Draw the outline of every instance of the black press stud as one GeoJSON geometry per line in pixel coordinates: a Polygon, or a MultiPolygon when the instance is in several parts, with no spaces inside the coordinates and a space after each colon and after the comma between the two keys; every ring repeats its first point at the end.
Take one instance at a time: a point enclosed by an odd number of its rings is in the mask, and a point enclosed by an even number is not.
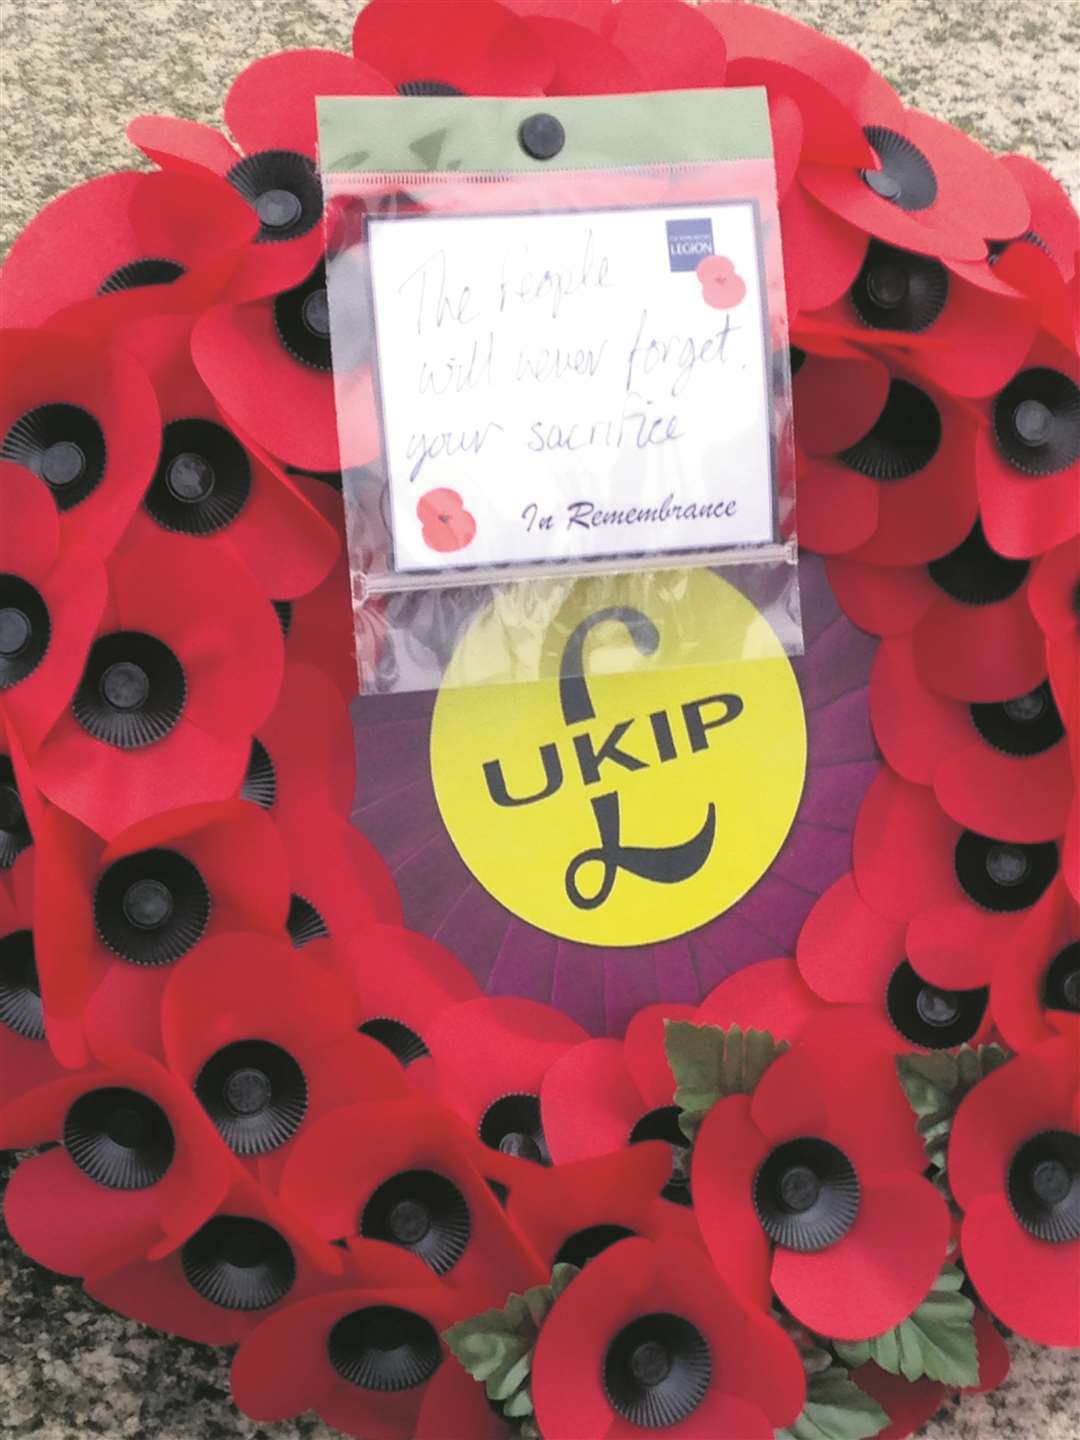
{"type": "Polygon", "coordinates": [[[860,1190],[856,1172],[845,1154],[830,1142],[807,1137],[777,1145],[760,1167],[753,1184],[753,1201],[762,1227],[772,1240],[784,1248],[802,1252],[819,1251],[839,1241],[854,1223],[859,1207],[860,1190]]]}
{"type": "Polygon", "coordinates": [[[0,938],[0,1023],[24,1039],[40,1041],[46,1037],[39,983],[36,969],[33,936],[31,930],[19,930],[0,938]]]}
{"type": "Polygon", "coordinates": [[[281,343],[293,358],[305,366],[328,373],[333,367],[329,305],[324,264],[320,263],[310,276],[299,285],[276,296],[273,305],[275,327],[281,343]]]}
{"type": "Polygon", "coordinates": [[[328,1336],[327,1349],[332,1368],[346,1381],[363,1389],[379,1392],[401,1392],[424,1384],[435,1374],[443,1358],[438,1333],[427,1320],[411,1311],[389,1306],[375,1306],[351,1312],[336,1322],[328,1336]]]}
{"type": "Polygon", "coordinates": [[[182,1247],[180,1259],[184,1275],[191,1287],[206,1301],[224,1309],[249,1312],[266,1309],[282,1300],[294,1286],[296,1275],[296,1263],[291,1247],[281,1234],[268,1224],[250,1217],[218,1215],[202,1226],[182,1247]]]}
{"type": "Polygon", "coordinates": [[[890,1019],[899,1033],[913,1044],[928,1049],[943,1049],[961,1045],[976,1035],[985,1014],[989,996],[989,988],[982,987],[959,991],[944,990],[925,982],[905,960],[894,971],[887,986],[886,1005],[890,1019]]]}
{"type": "Polygon", "coordinates": [[[636,1232],[617,1224],[598,1224],[575,1232],[566,1238],[555,1257],[553,1264],[571,1264],[580,1269],[613,1245],[625,1239],[635,1238],[636,1232]]]}
{"type": "Polygon", "coordinates": [[[986,541],[981,522],[977,521],[971,532],[959,546],[944,556],[929,563],[926,568],[930,577],[941,590],[962,604],[977,605],[993,603],[1006,599],[1017,591],[1026,579],[1030,566],[1029,561],[1011,559],[998,555],[986,541]]]}
{"type": "Polygon", "coordinates": [[[365,1022],[358,1027],[359,1032],[378,1042],[391,1052],[406,1069],[412,1063],[429,1055],[430,1051],[421,1037],[413,1030],[402,1022],[390,1017],[376,1017],[365,1022]]]}
{"type": "Polygon", "coordinates": [[[197,867],[183,855],[170,849],[149,849],[118,859],[103,872],[94,890],[93,907],[95,927],[102,942],[123,959],[138,965],[157,966],[173,963],[197,944],[206,929],[211,907],[211,896],[197,867]]]}
{"type": "Polygon", "coordinates": [[[254,737],[252,744],[247,768],[240,792],[241,798],[250,802],[267,811],[273,807],[277,797],[277,781],[275,767],[267,750],[258,739],[254,737]]]}
{"type": "Polygon", "coordinates": [[[929,328],[940,315],[947,301],[949,288],[948,272],[941,263],[929,257],[902,250],[872,239],[869,244],[865,260],[850,293],[853,306],[858,316],[868,327],[910,333],[919,333],[929,328]]]}
{"type": "Polygon", "coordinates": [[[397,87],[399,95],[405,97],[456,97],[461,96],[465,93],[453,85],[444,82],[431,80],[419,79],[401,82],[397,87]]]}
{"type": "Polygon", "coordinates": [[[33,673],[46,655],[51,637],[51,622],[47,606],[37,590],[18,575],[0,573],[0,691],[12,688],[33,673]]]}
{"type": "Polygon", "coordinates": [[[144,1189],[158,1183],[168,1171],[175,1153],[175,1142],[171,1126],[163,1110],[146,1096],[126,1088],[110,1087],[88,1092],[75,1101],[67,1113],[63,1129],[63,1142],[74,1163],[93,1181],[108,1188],[122,1190],[144,1189]]]}
{"type": "Polygon", "coordinates": [[[994,431],[998,450],[1013,467],[1032,477],[1044,476],[1066,469],[1080,459],[1080,388],[1064,373],[1045,367],[1023,370],[997,396],[994,406],[994,431]]]}
{"type": "Polygon", "coordinates": [[[928,159],[916,145],[904,136],[885,127],[872,126],[864,128],[864,135],[877,154],[880,169],[863,169],[862,175],[865,182],[878,196],[908,213],[927,209],[937,197],[936,177],[928,159]]]}
{"type": "Polygon", "coordinates": [[[1031,691],[1004,702],[972,704],[970,708],[973,723],[984,740],[1002,753],[1016,757],[1026,757],[1042,753],[1061,741],[1065,732],[1048,681],[1043,683],[1031,691]]]}
{"type": "Polygon", "coordinates": [[[192,536],[210,535],[225,528],[240,514],[249,498],[252,480],[250,462],[246,450],[226,428],[206,419],[181,419],[164,426],[159,462],[143,503],[151,518],[164,529],[192,536]]]}
{"type": "Polygon", "coordinates": [[[0,753],[0,871],[10,868],[20,853],[32,843],[32,837],[10,757],[0,753]]]}
{"type": "Polygon", "coordinates": [[[222,1048],[205,1062],[194,1083],[195,1094],[232,1152],[246,1156],[266,1154],[286,1143],[299,1128],[308,1108],[308,1087],[302,1068],[287,1051],[267,1041],[254,1039],[235,1042],[222,1048]]]}
{"type": "Polygon", "coordinates": [[[470,1212],[464,1196],[446,1177],[428,1170],[411,1170],[394,1175],[377,1188],[365,1205],[360,1220],[360,1232],[363,1236],[394,1244],[417,1256],[437,1275],[443,1275],[453,1268],[465,1252],[471,1233],[470,1212]]]}
{"type": "Polygon", "coordinates": [[[183,265],[169,259],[148,257],[124,264],[109,274],[98,287],[98,295],[107,295],[157,285],[165,285],[173,283],[187,273],[183,265]]]}
{"type": "Polygon", "coordinates": [[[40,477],[48,486],[59,509],[66,512],[84,500],[101,484],[106,468],[106,443],[103,431],[94,416],[83,408],[63,403],[50,403],[26,412],[10,429],[0,445],[0,457],[22,465],[40,477]]]}
{"type": "Polygon", "coordinates": [[[670,1146],[672,1158],[671,1174],[661,1193],[664,1198],[681,1205],[690,1205],[692,1201],[690,1186],[690,1151],[689,1142],[679,1126],[679,1109],[673,1105],[650,1111],[636,1123],[629,1136],[629,1143],[634,1144],[652,1140],[664,1141],[670,1146]]]}
{"type": "Polygon", "coordinates": [[[982,836],[972,831],[964,831],[957,842],[954,854],[955,871],[961,888],[979,907],[996,912],[1016,912],[1034,905],[1052,881],[1058,870],[1058,849],[1053,842],[1022,844],[1003,841],[982,836]]]}
{"type": "Polygon", "coordinates": [[[120,749],[138,749],[165,739],[179,721],[186,701],[186,679],[182,665],[171,649],[154,636],[134,631],[116,631],[98,639],[92,647],[82,679],[72,701],[72,711],[79,724],[95,739],[120,749]]]}
{"type": "Polygon", "coordinates": [[[566,138],[564,127],[556,116],[545,112],[539,112],[526,118],[521,124],[519,130],[519,142],[523,151],[533,159],[540,161],[548,161],[560,153],[564,147],[566,138]]]}
{"type": "Polygon", "coordinates": [[[227,174],[226,179],[254,209],[260,221],[259,242],[277,242],[291,240],[309,232],[318,224],[323,212],[322,188],[315,165],[307,156],[291,151],[276,150],[253,153],[238,163],[227,174]]]}
{"type": "Polygon", "coordinates": [[[939,411],[926,392],[904,380],[893,380],[882,412],[873,426],[860,440],[839,454],[839,459],[850,468],[872,479],[887,482],[902,480],[924,468],[936,454],[941,441],[942,425],[939,411]]]}
{"type": "Polygon", "coordinates": [[[479,1134],[483,1144],[502,1153],[545,1165],[551,1165],[551,1158],[542,1126],[539,1099],[533,1094],[514,1093],[499,1098],[488,1107],[480,1121],[479,1134]]]}
{"type": "Polygon", "coordinates": [[[321,914],[313,904],[299,894],[293,894],[290,898],[290,903],[286,923],[286,928],[295,949],[300,949],[318,939],[328,938],[330,934],[329,927],[321,914]]]}
{"type": "Polygon", "coordinates": [[[1044,975],[1042,996],[1043,1004],[1048,1008],[1076,1013],[1080,1013],[1080,941],[1075,941],[1065,946],[1053,959],[1044,975]]]}
{"type": "Polygon", "coordinates": [[[1020,1223],[1037,1239],[1050,1243],[1067,1243],[1080,1238],[1080,1135],[1069,1131],[1052,1130],[1039,1133],[1021,1145],[1014,1155],[1008,1171],[1007,1188],[1010,1203],[1020,1223]]]}
{"type": "Polygon", "coordinates": [[[685,1318],[667,1313],[643,1314],[619,1331],[608,1348],[603,1364],[603,1380],[608,1399],[617,1413],[634,1425],[647,1429],[663,1429],[676,1426],[694,1413],[703,1401],[712,1378],[712,1359],[708,1343],[700,1331],[685,1318]]]}

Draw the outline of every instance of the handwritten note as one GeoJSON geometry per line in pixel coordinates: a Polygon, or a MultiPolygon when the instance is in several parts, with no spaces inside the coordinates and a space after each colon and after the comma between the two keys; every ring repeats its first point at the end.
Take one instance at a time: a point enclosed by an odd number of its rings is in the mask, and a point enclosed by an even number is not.
{"type": "Polygon", "coordinates": [[[742,547],[774,540],[774,495],[770,456],[768,343],[754,206],[748,201],[706,206],[520,215],[414,217],[372,220],[369,237],[378,380],[396,570],[401,572],[742,547]]]}

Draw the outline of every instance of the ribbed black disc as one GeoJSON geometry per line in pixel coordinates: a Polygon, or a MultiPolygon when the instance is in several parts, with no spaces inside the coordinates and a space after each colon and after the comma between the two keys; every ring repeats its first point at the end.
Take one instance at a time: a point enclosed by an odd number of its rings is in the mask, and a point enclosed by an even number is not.
{"type": "Polygon", "coordinates": [[[277,617],[283,638],[287,639],[290,633],[293,619],[293,609],[292,602],[285,600],[273,600],[271,603],[277,617]]]}
{"type": "Polygon", "coordinates": [[[286,923],[286,927],[294,948],[299,949],[316,940],[329,937],[330,931],[326,922],[316,907],[302,896],[294,894],[290,897],[290,903],[286,923]]]}
{"type": "Polygon", "coordinates": [[[32,837],[10,757],[0,753],[0,871],[10,868],[20,853],[32,843],[32,837]]]}
{"type": "Polygon", "coordinates": [[[941,441],[942,425],[938,408],[925,392],[904,380],[892,380],[883,411],[869,432],[839,455],[839,459],[850,468],[872,479],[885,482],[902,480],[924,468],[937,452],[941,441]]]}
{"type": "Polygon", "coordinates": [[[446,97],[461,96],[464,92],[449,84],[438,81],[417,79],[403,82],[398,85],[398,94],[407,97],[446,97]]]}
{"type": "Polygon", "coordinates": [[[166,285],[174,282],[187,272],[183,265],[169,259],[149,257],[130,262],[115,269],[98,287],[98,295],[104,295],[157,285],[166,285]]]}
{"type": "Polygon", "coordinates": [[[226,428],[206,419],[181,419],[167,424],[163,429],[161,454],[155,474],[143,502],[148,513],[162,528],[194,536],[213,534],[225,528],[242,512],[251,491],[251,466],[246,450],[226,428]]]}
{"type": "Polygon", "coordinates": [[[342,1317],[332,1328],[327,1343],[328,1356],[335,1371],[345,1380],[363,1389],[380,1392],[399,1392],[424,1384],[435,1374],[443,1358],[438,1333],[427,1320],[411,1311],[389,1306],[375,1306],[352,1312],[342,1317]]]}
{"type": "Polygon", "coordinates": [[[363,1236],[395,1244],[417,1256],[437,1275],[446,1274],[460,1260],[468,1244],[471,1232],[470,1212],[464,1196],[446,1177],[428,1170],[411,1170],[394,1175],[377,1188],[364,1207],[360,1220],[360,1231],[363,1236]]]}
{"type": "Polygon", "coordinates": [[[0,938],[0,1023],[25,1039],[45,1040],[45,1029],[39,983],[36,969],[33,936],[31,930],[18,930],[0,938]]]}
{"type": "Polygon", "coordinates": [[[245,1156],[266,1154],[286,1143],[301,1125],[308,1107],[308,1088],[302,1068],[287,1051],[267,1041],[255,1039],[234,1042],[207,1059],[194,1083],[195,1093],[232,1152],[245,1156]]]}
{"type": "Polygon", "coordinates": [[[623,1240],[635,1237],[636,1232],[617,1224],[598,1224],[575,1232],[566,1238],[554,1259],[554,1264],[568,1263],[581,1268],[613,1245],[623,1240]]]}
{"type": "Polygon", "coordinates": [[[1015,593],[1024,582],[1030,567],[1029,561],[1004,558],[993,551],[985,539],[981,523],[977,521],[973,529],[960,545],[944,556],[929,563],[926,568],[932,580],[942,591],[964,604],[979,605],[1001,601],[1015,593]]]}
{"type": "Polygon", "coordinates": [[[839,1241],[853,1225],[859,1208],[860,1186],[854,1169],[844,1152],[828,1142],[808,1137],[785,1142],[774,1149],[760,1167],[753,1184],[753,1200],[760,1222],[767,1235],[780,1246],[802,1252],[819,1251],[839,1241]]]}
{"type": "Polygon", "coordinates": [[[328,372],[333,368],[330,334],[330,317],[324,266],[321,261],[315,271],[301,284],[275,297],[273,310],[276,330],[284,347],[299,362],[316,370],[328,372]]]}
{"type": "Polygon", "coordinates": [[[60,511],[69,510],[87,498],[98,486],[104,477],[107,461],[106,441],[101,426],[88,410],[65,403],[49,403],[27,412],[11,427],[0,445],[0,457],[20,464],[37,474],[48,485],[60,511]]]}
{"type": "Polygon", "coordinates": [[[1058,850],[1055,843],[1020,844],[988,838],[965,830],[956,844],[954,860],[957,877],[965,893],[982,908],[997,912],[1015,912],[1033,906],[1052,881],[1058,870],[1058,850]]]}
{"type": "Polygon", "coordinates": [[[652,1140],[662,1140],[671,1147],[672,1159],[671,1174],[661,1193],[664,1198],[681,1205],[689,1206],[692,1202],[690,1186],[690,1149],[688,1140],[679,1125],[679,1109],[673,1105],[650,1111],[635,1124],[629,1137],[629,1143],[634,1144],[652,1140]]]}
{"type": "Polygon", "coordinates": [[[626,1420],[645,1429],[672,1428],[688,1418],[702,1403],[712,1378],[712,1361],[709,1346],[701,1332],[686,1319],[669,1313],[655,1313],[639,1317],[622,1329],[611,1342],[603,1361],[603,1382],[610,1404],[626,1420]]]}
{"type": "Polygon", "coordinates": [[[95,926],[101,941],[122,958],[138,965],[157,966],[172,963],[196,946],[205,931],[211,911],[211,896],[197,867],[181,853],[158,847],[118,859],[104,871],[95,888],[93,906],[95,926]]]}
{"type": "Polygon", "coordinates": [[[954,991],[940,989],[924,981],[905,960],[894,971],[887,986],[886,1005],[891,1021],[900,1034],[912,1043],[928,1049],[943,1049],[961,1045],[974,1036],[983,1020],[990,992],[986,987],[954,991]]]}
{"type": "Polygon", "coordinates": [[[322,188],[315,165],[307,156],[292,151],[272,150],[251,154],[232,168],[225,178],[255,210],[260,221],[259,242],[274,242],[291,240],[311,231],[320,221],[323,210],[322,188]]]}
{"type": "Polygon", "coordinates": [[[292,1249],[282,1235],[268,1224],[250,1217],[218,1215],[202,1226],[184,1245],[181,1252],[181,1263],[186,1280],[198,1294],[210,1303],[228,1310],[253,1311],[265,1309],[277,1303],[289,1293],[296,1279],[296,1264],[292,1249]]]}
{"type": "Polygon", "coordinates": [[[1035,367],[1021,372],[999,393],[994,406],[994,430],[999,451],[1012,466],[1030,476],[1044,476],[1067,468],[1080,459],[1080,388],[1064,373],[1045,367],[1035,367]]]}
{"type": "Polygon", "coordinates": [[[1043,1003],[1047,1008],[1076,1013],[1080,1013],[1080,940],[1065,946],[1052,960],[1045,974],[1043,982],[1043,1003]]]}
{"type": "Polygon", "coordinates": [[[241,789],[241,798],[250,801],[263,810],[270,810],[274,805],[277,795],[277,783],[275,767],[269,753],[258,739],[253,738],[248,765],[241,789]]]}
{"type": "Polygon", "coordinates": [[[1063,739],[1065,731],[1049,683],[1044,682],[1032,691],[1005,702],[972,704],[970,708],[973,722],[980,735],[997,750],[1014,757],[1032,756],[1044,752],[1063,739]]]}
{"type": "Polygon", "coordinates": [[[907,212],[923,211],[935,201],[938,189],[935,173],[928,159],[918,147],[906,137],[886,127],[872,126],[864,128],[864,135],[877,154],[880,168],[862,170],[863,180],[877,195],[907,212]]]}
{"type": "Polygon", "coordinates": [[[171,1165],[175,1151],[175,1142],[171,1126],[163,1110],[146,1096],[126,1088],[110,1087],[88,1092],[79,1098],[68,1111],[63,1128],[63,1142],[74,1163],[92,1180],[110,1189],[131,1190],[148,1188],[161,1180],[171,1165]]]}
{"type": "Polygon", "coordinates": [[[34,672],[47,653],[51,637],[51,622],[48,609],[42,597],[34,587],[17,575],[0,573],[0,691],[14,687],[34,672]]]}
{"type": "Polygon", "coordinates": [[[182,664],[170,648],[154,636],[136,631],[116,631],[97,639],[91,649],[84,673],[72,702],[72,710],[80,725],[95,739],[120,749],[140,749],[164,739],[179,721],[186,701],[186,678],[182,664]]]}
{"type": "Polygon", "coordinates": [[[358,1027],[360,1033],[364,1034],[386,1047],[406,1068],[415,1061],[430,1055],[430,1051],[421,1037],[403,1022],[387,1017],[377,1017],[365,1022],[358,1027]]]}
{"type": "Polygon", "coordinates": [[[1032,1137],[1016,1151],[1009,1168],[1007,1186],[1010,1203],[1020,1223],[1037,1239],[1050,1243],[1066,1243],[1080,1239],[1080,1135],[1071,1131],[1049,1130],[1032,1137]]]}
{"type": "Polygon", "coordinates": [[[519,1093],[504,1096],[493,1102],[484,1113],[479,1126],[480,1138],[484,1144],[503,1153],[545,1165],[551,1165],[551,1158],[542,1126],[539,1100],[536,1095],[519,1093]]]}
{"type": "Polygon", "coordinates": [[[871,239],[862,268],[850,292],[853,306],[860,319],[869,327],[911,333],[924,332],[940,315],[947,301],[949,289],[948,272],[941,263],[929,257],[902,250],[871,239]]]}

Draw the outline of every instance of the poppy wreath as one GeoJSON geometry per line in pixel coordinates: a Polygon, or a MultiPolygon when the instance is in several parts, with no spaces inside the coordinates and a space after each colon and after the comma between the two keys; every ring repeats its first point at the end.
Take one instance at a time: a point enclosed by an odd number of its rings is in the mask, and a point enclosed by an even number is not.
{"type": "Polygon", "coordinates": [[[1008,1373],[1003,1329],[1050,1346],[1080,1346],[1080,818],[1075,777],[1080,750],[1080,224],[1064,191],[1024,156],[993,157],[967,136],[906,106],[855,52],[757,5],[661,0],[370,0],[356,20],[353,55],[299,50],[256,61],[227,94],[224,132],[163,116],[136,119],[129,136],[155,168],[92,179],[47,206],[16,241],[0,276],[4,320],[0,433],[0,1146],[26,1151],[5,1193],[5,1221],[22,1249],[119,1312],[188,1339],[236,1348],[235,1400],[258,1421],[312,1411],[351,1436],[576,1440],[655,1433],[729,1440],[910,1436],[953,1390],[991,1389],[1008,1373]],[[446,947],[407,928],[391,871],[347,818],[357,775],[347,703],[380,656],[385,624],[370,606],[353,646],[322,260],[324,213],[314,153],[316,95],[563,95],[725,85],[766,87],[773,125],[792,344],[801,534],[849,619],[874,641],[870,714],[883,762],[860,805],[849,866],[812,907],[795,945],[726,977],[699,1003],[645,1004],[619,1037],[600,1038],[538,1000],[489,995],[446,947]]]}

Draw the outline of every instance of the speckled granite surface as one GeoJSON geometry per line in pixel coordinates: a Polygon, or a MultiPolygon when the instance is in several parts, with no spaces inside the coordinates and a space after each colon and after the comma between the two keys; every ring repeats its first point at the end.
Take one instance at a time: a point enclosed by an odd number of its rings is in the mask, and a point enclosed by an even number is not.
{"type": "MultiPolygon", "coordinates": [[[[276,49],[304,45],[346,47],[354,0],[0,0],[2,87],[0,122],[0,253],[45,200],[85,177],[134,163],[123,133],[127,118],[146,109],[215,122],[229,81],[247,60],[276,49]]],[[[0,1234],[0,1433],[49,1440],[81,1440],[87,1436],[167,1440],[331,1440],[332,1432],[312,1419],[263,1428],[240,1417],[227,1395],[228,1354],[170,1339],[112,1315],[86,1299],[77,1283],[44,1273],[0,1234]]],[[[997,150],[1019,149],[1044,161],[1080,199],[1080,4],[1046,0],[783,0],[778,6],[861,48],[910,102],[959,125],[997,150]]],[[[929,1440],[1075,1440],[1080,1431],[1080,1356],[1013,1342],[1014,1366],[1009,1382],[993,1395],[953,1401],[922,1433],[929,1440]]]]}

